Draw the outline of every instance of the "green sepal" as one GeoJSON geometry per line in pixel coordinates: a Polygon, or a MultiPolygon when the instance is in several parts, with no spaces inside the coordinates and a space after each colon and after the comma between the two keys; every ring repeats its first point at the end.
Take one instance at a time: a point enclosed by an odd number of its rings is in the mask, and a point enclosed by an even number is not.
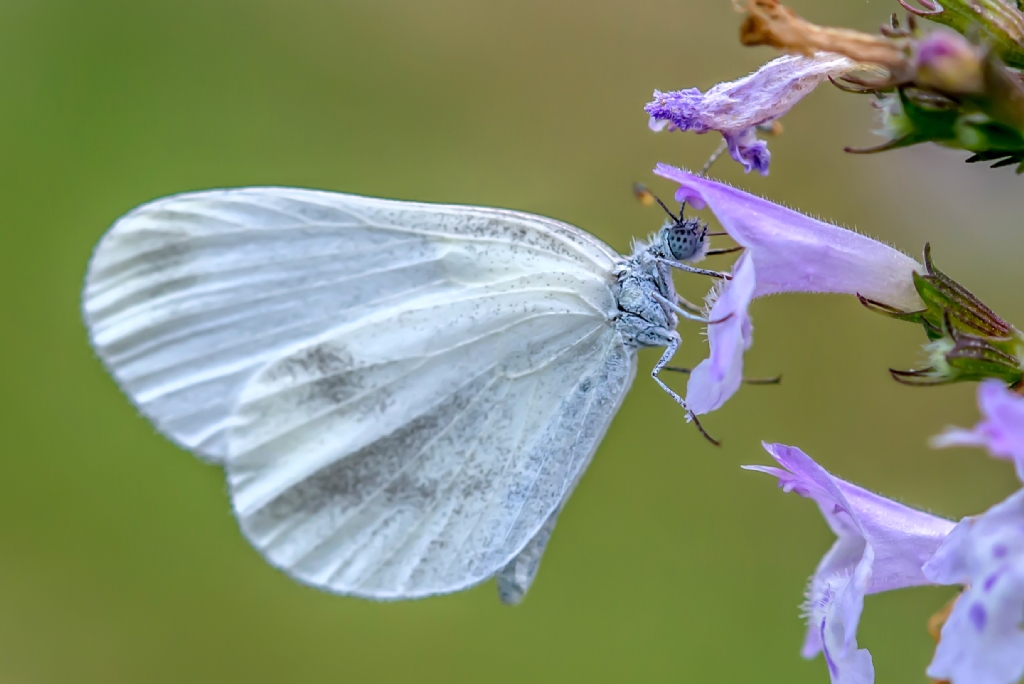
{"type": "Polygon", "coordinates": [[[950,322],[948,315],[943,327],[943,336],[926,346],[933,363],[927,368],[905,371],[890,369],[892,377],[903,384],[918,386],[926,386],[968,381],[978,381],[989,378],[996,378],[1011,386],[1019,386],[1024,380],[1024,370],[1018,357],[1004,351],[995,345],[1000,341],[959,332],[950,322]]]}
{"type": "Polygon", "coordinates": [[[1024,136],[1018,131],[992,120],[985,114],[976,110],[973,106],[969,109],[957,103],[952,103],[952,108],[934,106],[938,99],[933,97],[928,105],[922,103],[923,98],[911,88],[899,88],[896,94],[888,97],[899,97],[899,110],[891,109],[886,113],[886,128],[898,135],[887,142],[871,148],[846,148],[848,152],[861,154],[876,153],[929,142],[933,142],[944,146],[1002,158],[1024,155],[1024,136]]]}
{"type": "Polygon", "coordinates": [[[926,309],[922,316],[925,325],[940,334],[946,325],[967,333],[991,338],[1008,339],[1014,335],[1015,329],[1003,320],[968,290],[936,268],[931,257],[930,244],[926,244],[924,251],[926,274],[913,273],[915,287],[926,305],[926,309]]]}
{"type": "Polygon", "coordinates": [[[913,273],[915,288],[925,305],[922,310],[902,311],[883,303],[858,296],[862,304],[871,310],[895,319],[922,325],[929,340],[927,348],[932,364],[926,368],[908,371],[890,370],[893,378],[902,383],[919,386],[997,378],[1014,386],[1024,381],[1024,335],[1002,319],[967,289],[936,268],[931,257],[930,245],[925,245],[925,274],[913,273]]]}
{"type": "MultiPolygon", "coordinates": [[[[911,82],[873,91],[882,98],[885,130],[892,135],[891,139],[875,147],[859,149],[846,148],[851,153],[875,153],[930,142],[975,153],[970,161],[998,160],[999,165],[1020,164],[1024,159],[1024,84],[1021,74],[1010,70],[990,51],[984,57],[982,67],[984,86],[981,92],[970,94],[948,94],[920,88],[911,82]]],[[[1024,173],[1024,165],[1016,170],[1024,173]]]]}
{"type": "Polygon", "coordinates": [[[964,332],[996,338],[1010,338],[1016,333],[1015,329],[1000,318],[968,290],[936,268],[931,256],[930,244],[926,244],[924,250],[925,274],[914,272],[912,276],[915,288],[926,307],[917,311],[905,312],[877,301],[857,295],[864,306],[876,312],[899,320],[923,324],[930,339],[938,339],[944,336],[947,316],[953,327],[964,332]]]}
{"type": "Polygon", "coordinates": [[[957,124],[960,114],[956,108],[956,103],[946,99],[931,98],[932,101],[926,104],[921,97],[915,102],[915,89],[907,87],[897,87],[894,94],[888,94],[886,98],[896,98],[899,106],[895,106],[895,100],[883,105],[885,112],[885,128],[897,136],[875,147],[865,148],[846,148],[847,152],[865,154],[881,152],[928,142],[946,143],[957,139],[957,124]]]}
{"type": "Polygon", "coordinates": [[[1024,174],[1024,152],[1009,152],[990,151],[977,153],[965,160],[967,163],[990,162],[994,162],[991,168],[997,168],[1017,164],[1016,174],[1024,174]]]}

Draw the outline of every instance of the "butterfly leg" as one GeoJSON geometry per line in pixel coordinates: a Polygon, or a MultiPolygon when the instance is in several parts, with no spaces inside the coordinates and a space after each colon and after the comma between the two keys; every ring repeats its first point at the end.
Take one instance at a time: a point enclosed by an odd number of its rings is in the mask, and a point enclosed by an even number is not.
{"type": "MultiPolygon", "coordinates": [[[[650,293],[654,299],[678,315],[682,316],[683,318],[709,324],[709,320],[704,316],[691,313],[657,292],[650,293]]],[[[685,302],[687,300],[681,300],[685,302]]]]}
{"type": "Polygon", "coordinates": [[[677,293],[676,294],[676,299],[677,303],[687,310],[697,314],[702,314],[704,313],[703,309],[692,303],[687,300],[677,293]]]}
{"type": "Polygon", "coordinates": [[[744,249],[742,246],[735,246],[735,247],[715,249],[708,250],[706,256],[720,255],[738,252],[744,249]]]}
{"type": "Polygon", "coordinates": [[[651,376],[659,385],[672,398],[685,410],[689,413],[685,400],[669,387],[660,379],[659,374],[671,360],[681,344],[681,339],[679,335],[676,331],[672,331],[665,336],[666,348],[662,356],[652,370],[651,376]]]}
{"type": "Polygon", "coordinates": [[[678,306],[671,303],[668,299],[656,292],[652,292],[652,297],[657,301],[670,309],[675,313],[687,319],[696,321],[711,325],[721,323],[731,318],[734,315],[731,313],[721,318],[713,320],[703,316],[697,316],[689,313],[678,306]]]}
{"type": "Polygon", "coordinates": [[[699,268],[691,266],[682,262],[672,260],[663,258],[658,258],[659,263],[664,264],[678,270],[707,276],[720,279],[730,280],[732,276],[727,273],[699,268]]]}
{"type": "Polygon", "coordinates": [[[719,446],[720,442],[709,435],[702,426],[695,413],[688,408],[684,399],[662,381],[658,376],[671,360],[681,343],[681,339],[678,333],[674,330],[665,335],[666,349],[662,356],[656,364],[652,371],[651,376],[665,392],[669,394],[687,413],[688,420],[692,421],[704,437],[715,446],[719,446]]]}

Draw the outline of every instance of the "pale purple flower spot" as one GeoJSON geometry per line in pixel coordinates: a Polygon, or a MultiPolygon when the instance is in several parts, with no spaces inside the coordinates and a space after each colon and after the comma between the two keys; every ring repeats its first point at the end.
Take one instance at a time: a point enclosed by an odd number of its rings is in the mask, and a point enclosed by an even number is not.
{"type": "MultiPolygon", "coordinates": [[[[839,675],[839,669],[836,663],[831,656],[828,647],[823,648],[823,654],[831,677],[834,679],[839,675]]],[[[824,618],[821,620],[819,634],[822,643],[825,644],[825,632],[826,622],[824,618]]]]}
{"type": "Polygon", "coordinates": [[[932,439],[932,445],[937,448],[956,446],[974,446],[986,448],[993,457],[1013,461],[1019,479],[1024,480],[1024,397],[1010,390],[1000,381],[991,379],[980,383],[978,390],[978,404],[984,419],[971,429],[951,428],[932,439]]]}
{"type": "Polygon", "coordinates": [[[935,583],[967,585],[942,628],[940,641],[927,672],[933,679],[947,679],[956,684],[1011,684],[1024,677],[1024,629],[1021,624],[1024,613],[1024,489],[978,516],[966,518],[958,524],[923,568],[924,574],[935,583]]]}
{"type": "Polygon", "coordinates": [[[798,493],[815,501],[837,540],[823,558],[809,582],[807,604],[808,630],[802,652],[807,659],[824,651],[834,684],[867,684],[874,680],[870,653],[857,647],[856,634],[865,595],[899,588],[930,584],[920,569],[954,527],[952,522],[908,507],[875,494],[833,476],[798,449],[778,444],[764,444],[765,448],[782,467],[748,466],[743,468],[767,473],[777,478],[781,489],[798,493]]]}
{"type": "Polygon", "coordinates": [[[970,620],[978,631],[983,631],[987,622],[987,615],[984,606],[978,603],[974,603],[969,607],[968,615],[970,620]]]}
{"type": "Polygon", "coordinates": [[[746,171],[756,170],[767,175],[770,159],[767,144],[756,137],[755,127],[779,118],[828,77],[843,75],[856,66],[851,60],[831,53],[817,53],[811,56],[785,55],[769,62],[753,73],[736,81],[718,84],[704,93],[695,88],[666,92],[655,91],[653,101],[644,108],[651,118],[649,124],[652,130],[677,130],[701,133],[718,130],[727,141],[730,156],[743,165],[746,171]]]}

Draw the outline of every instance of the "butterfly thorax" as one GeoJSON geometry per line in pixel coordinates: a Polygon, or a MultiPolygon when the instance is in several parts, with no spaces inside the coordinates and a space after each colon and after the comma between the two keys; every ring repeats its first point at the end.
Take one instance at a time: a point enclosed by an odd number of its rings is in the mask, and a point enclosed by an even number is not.
{"type": "Polygon", "coordinates": [[[659,233],[649,244],[637,243],[631,256],[623,259],[617,271],[616,294],[620,315],[616,322],[617,327],[627,343],[634,347],[665,346],[667,337],[675,328],[678,322],[676,315],[663,301],[675,301],[675,292],[671,277],[671,269],[660,260],[667,258],[666,247],[659,233]]]}

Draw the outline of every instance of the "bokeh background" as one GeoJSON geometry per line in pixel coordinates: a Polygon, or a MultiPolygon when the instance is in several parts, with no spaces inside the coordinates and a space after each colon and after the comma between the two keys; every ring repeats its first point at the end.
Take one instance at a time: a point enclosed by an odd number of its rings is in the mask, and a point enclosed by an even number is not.
{"type": "MultiPolygon", "coordinates": [[[[678,407],[644,376],[657,352],[643,353],[639,378],[559,525],[532,593],[519,608],[502,607],[491,584],[457,595],[409,603],[378,604],[317,593],[273,570],[243,541],[230,514],[221,473],[172,446],[136,415],[90,352],[79,316],[79,288],[92,246],[116,217],[147,199],[191,189],[256,184],[298,185],[398,198],[504,206],[550,215],[584,227],[621,250],[660,225],[659,210],[636,203],[629,186],[638,179],[666,196],[672,189],[649,173],[658,160],[697,168],[719,141],[715,137],[649,132],[642,108],[655,88],[705,87],[748,72],[774,54],[737,45],[738,18],[728,0],[343,0],[29,0],[0,3],[0,683],[54,682],[824,682],[826,665],[799,659],[803,583],[833,539],[811,502],[779,492],[770,478],[737,467],[767,461],[760,439],[799,445],[835,473],[903,501],[952,517],[979,512],[1015,488],[1011,467],[970,450],[931,451],[925,441],[948,423],[974,423],[973,385],[921,390],[895,385],[885,370],[921,362],[921,330],[864,311],[849,297],[784,296],[755,302],[756,343],[747,358],[749,374],[784,374],[780,387],[748,387],[704,423],[725,445],[715,450],[684,422],[678,407]]],[[[721,161],[714,174],[751,190],[878,237],[916,255],[930,239],[938,263],[1011,321],[1024,323],[1020,286],[1022,181],[1011,172],[961,164],[965,154],[926,147],[867,158],[844,155],[841,146],[877,143],[869,100],[826,87],[787,116],[769,177],[745,176],[732,161],[721,161]]],[[[922,682],[932,646],[924,622],[953,592],[936,587],[868,597],[859,641],[873,651],[879,682],[922,682]]],[[[888,0],[792,1],[790,6],[815,21],[873,30],[897,6],[888,0]]],[[[707,349],[698,327],[684,322],[681,363],[696,363],[707,349]]],[[[679,277],[683,291],[698,298],[707,282],[679,277]]]]}

